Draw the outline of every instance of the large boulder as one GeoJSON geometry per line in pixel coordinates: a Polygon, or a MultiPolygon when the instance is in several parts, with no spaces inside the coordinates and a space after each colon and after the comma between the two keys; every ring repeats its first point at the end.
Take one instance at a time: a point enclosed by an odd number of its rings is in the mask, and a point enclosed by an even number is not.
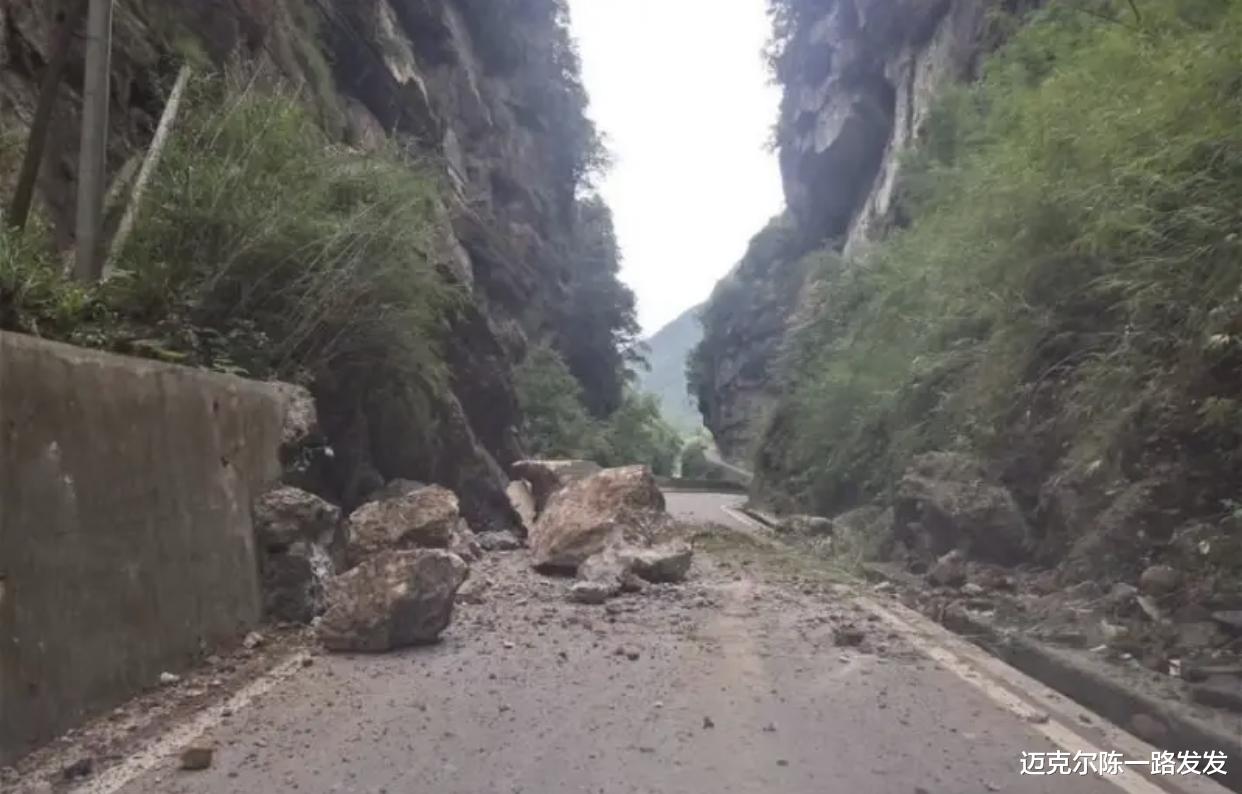
{"type": "Polygon", "coordinates": [[[982,466],[972,458],[961,454],[940,452],[917,456],[898,485],[894,507],[896,535],[920,552],[937,557],[960,548],[972,557],[1005,565],[1012,565],[1024,560],[1031,551],[1031,535],[1029,527],[1008,489],[988,481],[982,466]]]}
{"type": "Polygon", "coordinates": [[[632,466],[605,470],[574,482],[552,495],[528,539],[534,566],[539,570],[574,572],[588,558],[606,548],[633,540],[644,546],[650,528],[664,517],[664,498],[650,470],[644,466],[632,466]]]}
{"type": "Polygon", "coordinates": [[[470,572],[465,562],[451,552],[435,549],[422,549],[411,551],[401,551],[370,558],[332,582],[327,609],[318,628],[319,639],[328,650],[350,652],[382,652],[402,647],[435,642],[451,622],[456,593],[470,572]]]}
{"type": "Polygon", "coordinates": [[[291,486],[284,486],[268,492],[257,499],[253,505],[252,512],[256,538],[261,549],[271,553],[281,552],[299,541],[309,541],[332,546],[340,527],[340,509],[313,494],[291,486]]]}
{"type": "Polygon", "coordinates": [[[515,480],[524,480],[529,484],[534,500],[535,514],[542,512],[553,494],[572,483],[584,479],[600,472],[601,468],[597,463],[581,460],[566,459],[562,460],[523,460],[513,463],[509,469],[515,480]]]}
{"type": "Polygon", "coordinates": [[[335,506],[312,494],[286,485],[266,493],[254,503],[252,510],[259,556],[264,612],[270,619],[306,624],[325,610],[326,583],[343,561],[344,546],[340,512],[335,506]]]}
{"type": "Polygon", "coordinates": [[[334,571],[333,561],[323,546],[309,541],[298,541],[279,553],[263,555],[261,563],[261,575],[264,612],[269,619],[298,623],[308,623],[325,611],[327,604],[327,589],[334,571]]]}
{"type": "Polygon", "coordinates": [[[364,504],[351,513],[348,520],[348,557],[350,565],[355,565],[371,556],[386,550],[417,548],[448,548],[465,529],[457,498],[451,491],[439,486],[427,486],[408,491],[394,497],[364,504]]]}

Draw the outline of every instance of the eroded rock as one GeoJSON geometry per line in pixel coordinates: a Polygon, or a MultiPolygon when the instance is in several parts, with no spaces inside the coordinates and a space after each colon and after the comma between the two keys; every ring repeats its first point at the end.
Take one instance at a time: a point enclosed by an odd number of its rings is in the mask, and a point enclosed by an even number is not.
{"type": "Polygon", "coordinates": [[[325,648],[334,651],[382,652],[402,647],[435,642],[451,622],[456,594],[468,575],[468,565],[456,555],[439,548],[393,552],[370,558],[333,581],[329,594],[329,605],[318,628],[318,635],[325,648]]]}

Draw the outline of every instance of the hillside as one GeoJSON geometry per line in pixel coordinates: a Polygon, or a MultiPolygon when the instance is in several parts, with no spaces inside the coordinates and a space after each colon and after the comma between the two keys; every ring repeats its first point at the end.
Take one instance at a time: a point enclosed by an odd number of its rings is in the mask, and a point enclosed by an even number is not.
{"type": "Polygon", "coordinates": [[[867,530],[867,554],[900,558],[919,569],[954,547],[992,561],[1053,567],[1056,581],[1134,584],[1149,571],[1173,570],[1183,586],[1165,596],[1169,610],[1191,603],[1238,608],[1238,487],[1242,440],[1238,432],[1239,205],[1242,201],[1242,102],[1236,66],[1242,53],[1242,11],[1225,0],[1161,0],[1095,3],[1089,11],[1067,4],[952,2],[930,4],[892,0],[774,0],[773,70],[785,93],[777,138],[792,226],[783,246],[770,247],[773,228],[762,231],[746,261],[720,286],[704,311],[706,336],[694,355],[695,384],[711,430],[754,460],[757,498],[780,508],[837,516],[855,508],[896,511],[867,530]],[[961,515],[963,493],[988,494],[985,512],[961,515]]]}
{"type": "Polygon", "coordinates": [[[686,376],[686,363],[688,355],[702,340],[702,327],[699,320],[700,305],[688,310],[646,339],[648,369],[638,368],[637,373],[637,387],[641,392],[655,396],[659,401],[662,414],[671,425],[684,435],[693,435],[703,428],[702,420],[695,403],[689,393],[686,376]]]}

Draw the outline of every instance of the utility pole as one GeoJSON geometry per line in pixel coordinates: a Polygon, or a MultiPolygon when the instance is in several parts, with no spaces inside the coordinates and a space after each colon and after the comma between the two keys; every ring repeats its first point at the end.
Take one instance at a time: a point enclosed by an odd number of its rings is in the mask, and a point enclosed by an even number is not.
{"type": "Polygon", "coordinates": [[[110,65],[113,0],[89,0],[83,100],[83,115],[79,166],[76,235],[77,248],[76,275],[81,282],[92,282],[98,278],[101,246],[103,197],[105,189],[107,138],[110,94],[110,65]]]}
{"type": "Polygon", "coordinates": [[[8,220],[11,227],[19,231],[24,229],[29,215],[38,174],[43,158],[58,89],[68,62],[73,33],[86,8],[86,0],[66,0],[57,15],[57,23],[52,35],[48,60],[13,200],[10,207],[8,220]]]}

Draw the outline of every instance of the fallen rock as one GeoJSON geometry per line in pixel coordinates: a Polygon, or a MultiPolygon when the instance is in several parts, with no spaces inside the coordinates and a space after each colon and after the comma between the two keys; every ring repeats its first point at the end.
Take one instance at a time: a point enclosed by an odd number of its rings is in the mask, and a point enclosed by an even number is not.
{"type": "Polygon", "coordinates": [[[838,647],[855,647],[861,645],[865,640],[865,632],[861,629],[853,625],[848,625],[836,627],[833,632],[834,642],[838,647]]]}
{"type": "Polygon", "coordinates": [[[465,521],[461,521],[458,526],[453,532],[448,548],[451,552],[456,554],[467,562],[475,562],[482,557],[483,549],[475,533],[466,525],[465,521]]]}
{"type": "Polygon", "coordinates": [[[585,560],[608,547],[619,545],[628,540],[644,543],[650,527],[664,517],[664,499],[649,469],[643,465],[605,470],[573,483],[554,494],[541,514],[528,540],[534,567],[543,571],[576,571],[585,560]]]}
{"type": "Polygon", "coordinates": [[[1167,595],[1177,589],[1181,582],[1181,577],[1178,571],[1167,565],[1155,565],[1147,567],[1140,576],[1139,585],[1141,591],[1150,595],[1157,596],[1167,595]]]}
{"type": "Polygon", "coordinates": [[[180,757],[180,768],[187,771],[201,771],[209,768],[212,764],[214,757],[214,748],[206,745],[194,745],[183,750],[180,757]]]}
{"type": "Polygon", "coordinates": [[[454,533],[460,531],[464,522],[461,516],[457,497],[451,491],[439,486],[427,486],[387,499],[367,503],[357,508],[349,517],[348,559],[350,564],[354,565],[382,551],[415,548],[448,548],[452,542],[454,533]]]}
{"type": "Polygon", "coordinates": [[[538,508],[532,488],[526,480],[517,479],[510,482],[506,490],[510,503],[521,520],[524,529],[528,534],[537,519],[538,508]]]}
{"type": "Polygon", "coordinates": [[[283,471],[282,482],[313,493],[327,494],[331,492],[333,453],[320,427],[314,395],[304,387],[282,382],[268,383],[275,391],[282,407],[283,415],[279,456],[283,471]]]}
{"type": "Polygon", "coordinates": [[[313,494],[291,486],[284,486],[268,492],[257,499],[252,508],[253,521],[257,540],[261,548],[269,553],[279,553],[300,541],[309,541],[327,545],[332,544],[340,528],[340,509],[313,494]]]}
{"type": "Polygon", "coordinates": [[[70,781],[77,780],[91,776],[94,772],[94,758],[91,756],[82,756],[70,762],[62,768],[62,776],[65,780],[70,781]]]}
{"type": "Polygon", "coordinates": [[[898,485],[894,507],[895,534],[917,550],[938,556],[957,548],[967,551],[971,557],[1004,565],[1013,565],[1027,558],[1031,548],[1031,530],[1008,489],[989,482],[980,463],[974,459],[957,453],[937,452],[916,456],[898,485]]]}
{"type": "Polygon", "coordinates": [[[569,589],[568,598],[572,601],[579,603],[595,605],[602,604],[617,594],[619,588],[615,589],[605,583],[592,581],[576,581],[569,589]]]}
{"type": "Polygon", "coordinates": [[[407,646],[434,642],[451,621],[455,596],[468,575],[467,564],[451,552],[435,549],[422,549],[411,551],[401,551],[369,558],[350,571],[335,579],[329,593],[329,605],[318,626],[318,636],[326,648],[333,651],[379,652],[407,646]]]}
{"type": "Polygon", "coordinates": [[[480,547],[485,551],[510,551],[522,548],[522,543],[511,531],[501,531],[493,531],[478,533],[477,538],[480,547]]]}
{"type": "Polygon", "coordinates": [[[834,522],[830,519],[818,516],[800,514],[787,516],[781,519],[775,529],[777,533],[811,537],[820,537],[832,535],[835,529],[834,522]]]}
{"type": "Polygon", "coordinates": [[[242,644],[245,649],[250,650],[256,649],[265,643],[265,638],[258,632],[252,631],[247,634],[243,640],[242,644]]]}
{"type": "Polygon", "coordinates": [[[493,584],[492,580],[485,577],[472,575],[462,584],[457,593],[457,599],[464,603],[473,604],[480,604],[486,601],[487,593],[491,588],[493,584]]]}
{"type": "Polygon", "coordinates": [[[335,566],[326,549],[318,544],[300,540],[280,553],[262,555],[261,560],[262,594],[265,615],[270,619],[298,623],[308,623],[325,611],[328,584],[335,571],[335,566]]]}
{"type": "Polygon", "coordinates": [[[541,513],[552,495],[572,483],[599,473],[601,469],[599,465],[592,462],[583,460],[565,459],[561,460],[524,460],[516,462],[509,468],[514,480],[525,480],[529,485],[534,500],[535,514],[541,513]]]}
{"type": "Polygon", "coordinates": [[[690,568],[693,556],[693,550],[690,544],[683,541],[678,541],[645,548],[628,548],[621,551],[620,556],[626,567],[643,580],[653,583],[671,583],[684,581],[690,568]]]}
{"type": "Polygon", "coordinates": [[[940,556],[927,572],[927,580],[935,585],[945,587],[958,587],[966,583],[967,577],[966,556],[961,550],[954,550],[940,556]]]}
{"type": "Polygon", "coordinates": [[[1235,634],[1242,634],[1242,610],[1226,610],[1211,613],[1211,619],[1221,625],[1227,630],[1235,634]]]}

